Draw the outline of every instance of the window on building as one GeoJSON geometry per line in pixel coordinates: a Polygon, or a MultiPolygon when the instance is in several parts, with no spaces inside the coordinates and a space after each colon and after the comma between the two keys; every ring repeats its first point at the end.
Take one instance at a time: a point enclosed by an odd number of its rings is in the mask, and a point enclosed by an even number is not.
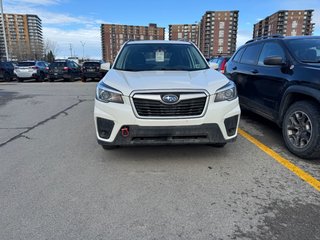
{"type": "Polygon", "coordinates": [[[292,23],[292,28],[296,28],[298,24],[296,20],[295,19],[292,23]]]}

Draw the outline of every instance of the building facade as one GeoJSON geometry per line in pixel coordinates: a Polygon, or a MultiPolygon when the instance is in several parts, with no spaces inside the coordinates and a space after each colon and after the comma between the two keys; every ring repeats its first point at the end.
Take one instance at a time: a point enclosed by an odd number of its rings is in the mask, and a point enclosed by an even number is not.
{"type": "Polygon", "coordinates": [[[109,62],[113,62],[115,58],[123,43],[129,40],[164,40],[165,34],[165,28],[159,27],[155,24],[149,24],[149,26],[136,26],[128,25],[106,24],[102,24],[101,27],[102,49],[102,55],[104,60],[109,62]]]}
{"type": "MultiPolygon", "coordinates": [[[[41,19],[36,15],[12,14],[4,14],[4,19],[5,31],[7,43],[9,59],[12,60],[20,60],[41,59],[43,56],[43,43],[42,26],[41,19]]],[[[0,31],[0,58],[5,59],[6,54],[5,52],[4,35],[1,26],[0,31]]],[[[0,18],[0,22],[2,25],[2,18],[0,18]]]]}
{"type": "Polygon", "coordinates": [[[312,35],[314,23],[312,23],[312,16],[313,10],[293,10],[295,11],[287,10],[281,10],[269,16],[255,24],[254,25],[253,34],[253,38],[271,35],[278,34],[285,36],[312,35]]]}
{"type": "Polygon", "coordinates": [[[181,40],[190,41],[199,46],[199,24],[171,24],[173,25],[169,25],[169,40],[181,40]]]}
{"type": "Polygon", "coordinates": [[[207,11],[203,16],[201,20],[200,27],[200,49],[206,58],[209,58],[215,56],[222,56],[231,55],[235,52],[236,48],[237,35],[238,25],[238,21],[239,11],[207,11]]]}

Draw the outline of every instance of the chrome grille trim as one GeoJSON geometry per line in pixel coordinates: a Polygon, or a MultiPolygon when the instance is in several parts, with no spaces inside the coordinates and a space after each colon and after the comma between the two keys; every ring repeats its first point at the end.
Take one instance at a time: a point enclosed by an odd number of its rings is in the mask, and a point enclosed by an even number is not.
{"type": "Polygon", "coordinates": [[[135,114],[137,118],[148,119],[172,119],[195,118],[200,118],[205,114],[207,107],[209,99],[209,93],[205,90],[200,89],[190,90],[179,89],[179,90],[156,90],[135,91],[130,94],[130,99],[131,105],[135,114]],[[162,101],[161,97],[167,94],[174,94],[179,96],[179,101],[175,104],[167,104],[162,101]]]}

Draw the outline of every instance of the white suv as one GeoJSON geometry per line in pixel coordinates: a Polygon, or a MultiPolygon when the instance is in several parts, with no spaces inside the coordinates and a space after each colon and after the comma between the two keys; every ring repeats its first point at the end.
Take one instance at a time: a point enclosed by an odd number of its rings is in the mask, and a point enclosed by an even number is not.
{"type": "Polygon", "coordinates": [[[178,144],[206,144],[221,147],[230,141],[235,140],[240,116],[240,109],[235,85],[220,73],[210,68],[206,60],[194,44],[180,41],[127,41],[119,52],[114,64],[103,79],[97,84],[94,114],[95,125],[98,142],[103,148],[108,149],[123,145],[178,144]]]}

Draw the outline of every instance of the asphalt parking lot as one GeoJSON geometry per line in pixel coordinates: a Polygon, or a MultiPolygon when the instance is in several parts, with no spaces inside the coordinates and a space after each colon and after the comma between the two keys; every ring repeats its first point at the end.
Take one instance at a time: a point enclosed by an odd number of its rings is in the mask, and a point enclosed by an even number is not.
{"type": "Polygon", "coordinates": [[[249,141],[246,135],[240,133],[236,142],[228,144],[223,148],[214,148],[207,146],[169,146],[120,148],[110,151],[103,150],[96,142],[93,119],[93,107],[96,82],[81,83],[80,81],[71,83],[60,82],[48,83],[0,83],[0,239],[168,239],[320,239],[319,217],[320,213],[320,194],[318,186],[320,178],[320,160],[308,161],[297,158],[286,150],[282,141],[281,132],[275,125],[253,114],[246,112],[242,114],[240,129],[264,145],[263,151],[255,144],[249,141]],[[282,165],[276,159],[278,155],[287,161],[282,165]],[[294,173],[288,163],[293,164],[299,171],[294,173]]]}

